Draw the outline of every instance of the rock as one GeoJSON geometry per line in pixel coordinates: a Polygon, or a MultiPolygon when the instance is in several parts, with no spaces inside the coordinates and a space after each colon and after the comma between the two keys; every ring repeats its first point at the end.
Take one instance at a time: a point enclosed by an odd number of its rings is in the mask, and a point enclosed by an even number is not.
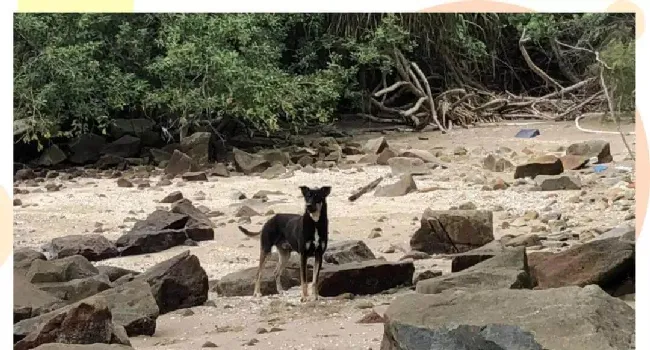
{"type": "Polygon", "coordinates": [[[432,163],[437,164],[441,162],[430,152],[425,150],[414,149],[410,149],[399,153],[399,157],[414,158],[420,159],[421,160],[425,163],[432,163]]]}
{"type": "Polygon", "coordinates": [[[371,232],[368,237],[370,239],[375,239],[381,237],[381,232],[382,232],[381,228],[373,228],[371,231],[371,232]]]}
{"type": "Polygon", "coordinates": [[[205,172],[187,172],[182,174],[182,179],[189,182],[196,181],[205,181],[209,180],[205,172]]]}
{"type": "Polygon", "coordinates": [[[235,214],[235,217],[248,217],[259,216],[262,215],[250,207],[246,205],[244,205],[239,208],[235,214]]]}
{"type": "Polygon", "coordinates": [[[102,149],[101,154],[106,155],[110,155],[125,158],[129,158],[136,157],[140,153],[141,141],[139,138],[127,135],[121,137],[115,141],[106,145],[102,149]]]}
{"type": "Polygon", "coordinates": [[[123,171],[126,167],[127,162],[125,158],[112,155],[103,155],[96,161],[95,166],[99,169],[104,170],[112,168],[117,168],[123,171]]]}
{"type": "Polygon", "coordinates": [[[543,191],[571,190],[577,190],[581,189],[581,183],[580,179],[574,176],[570,175],[539,175],[535,177],[536,185],[543,191]]]}
{"type": "Polygon", "coordinates": [[[424,252],[418,251],[410,251],[403,256],[399,259],[400,261],[409,259],[414,260],[419,260],[430,259],[431,257],[432,256],[424,252]]]}
{"type": "Polygon", "coordinates": [[[428,208],[422,213],[421,226],[413,235],[410,240],[411,249],[428,253],[429,254],[447,253],[458,252],[465,252],[482,246],[494,240],[493,229],[493,219],[491,211],[483,210],[460,210],[434,211],[428,208]]]}
{"type": "Polygon", "coordinates": [[[369,313],[365,315],[359,320],[358,319],[357,323],[362,324],[367,324],[384,323],[384,318],[375,311],[374,310],[369,313]]]}
{"type": "Polygon", "coordinates": [[[381,165],[389,165],[388,161],[392,158],[397,157],[397,153],[389,148],[387,146],[378,156],[376,162],[376,164],[381,165]]]}
{"type": "Polygon", "coordinates": [[[34,350],[134,350],[131,346],[116,344],[101,344],[97,343],[93,344],[74,344],[52,343],[47,343],[34,348],[34,350]]]}
{"type": "Polygon", "coordinates": [[[338,265],[327,265],[323,267],[317,286],[318,292],[320,296],[331,297],[346,293],[351,293],[357,295],[364,295],[375,294],[400,286],[406,286],[411,285],[414,271],[414,267],[413,263],[409,261],[403,262],[389,262],[379,259],[360,262],[355,262],[338,265]]]}
{"type": "Polygon", "coordinates": [[[510,161],[506,159],[499,156],[495,156],[492,154],[490,154],[483,159],[483,168],[490,171],[495,172],[503,172],[511,170],[514,166],[510,161]]]}
{"type": "MultiPolygon", "coordinates": [[[[231,273],[221,278],[216,284],[213,290],[217,292],[220,296],[230,297],[235,296],[253,296],[255,277],[258,267],[252,267],[231,273]]],[[[274,253],[268,257],[263,270],[260,285],[260,292],[264,295],[278,294],[275,279],[274,272],[278,262],[278,256],[274,253]]],[[[285,291],[300,284],[299,258],[293,254],[288,263],[281,276],[281,285],[285,291]]],[[[311,282],[312,274],[311,266],[308,262],[307,280],[311,282]]]]}
{"type": "Polygon", "coordinates": [[[465,349],[496,349],[536,350],[549,349],[599,350],[634,349],[635,311],[623,301],[610,297],[596,286],[590,286],[585,288],[571,287],[543,291],[515,290],[507,289],[465,292],[461,291],[444,293],[435,295],[411,294],[400,297],[393,301],[385,314],[384,333],[381,346],[381,350],[432,349],[448,350],[465,349]],[[609,317],[601,317],[605,309],[609,317]]]}
{"type": "Polygon", "coordinates": [[[186,240],[187,236],[185,231],[185,227],[190,218],[188,215],[162,210],[157,210],[152,213],[144,220],[137,221],[131,230],[117,239],[116,244],[122,256],[159,252],[181,244],[186,240]]]}
{"type": "Polygon", "coordinates": [[[363,152],[359,146],[353,145],[344,145],[346,146],[342,147],[342,153],[346,155],[358,155],[363,154],[363,152]]]}
{"type": "Polygon", "coordinates": [[[233,150],[235,165],[237,170],[247,175],[254,173],[258,173],[262,172],[271,166],[269,162],[262,157],[257,155],[253,155],[239,149],[235,148],[233,150]]]}
{"type": "Polygon", "coordinates": [[[106,275],[111,283],[122,277],[128,275],[132,275],[134,276],[139,274],[139,272],[126,269],[114,266],[96,266],[100,274],[106,275]]]}
{"type": "Polygon", "coordinates": [[[118,238],[116,244],[121,256],[126,256],[146,254],[160,252],[171,248],[177,246],[183,245],[187,239],[187,234],[185,229],[164,229],[157,231],[146,231],[130,233],[125,234],[118,238]]]}
{"type": "Polygon", "coordinates": [[[99,160],[101,151],[104,147],[106,142],[105,138],[101,136],[93,134],[82,134],[71,141],[69,145],[70,156],[69,161],[75,164],[82,164],[93,163],[99,160]]]}
{"type": "Polygon", "coordinates": [[[54,144],[42,153],[37,163],[42,166],[51,166],[59,164],[65,161],[67,158],[66,154],[55,144],[54,144]]]}
{"type": "Polygon", "coordinates": [[[110,132],[114,137],[119,138],[125,135],[128,135],[140,137],[147,132],[152,131],[155,125],[154,121],[144,118],[136,118],[132,119],[114,119],[110,127],[110,132]]]}
{"type": "Polygon", "coordinates": [[[175,176],[189,172],[196,171],[198,170],[198,166],[192,158],[178,150],[174,150],[170,159],[169,160],[165,169],[165,173],[172,176],[175,176]]]}
{"type": "Polygon", "coordinates": [[[214,234],[213,223],[207,215],[194,206],[189,199],[182,199],[172,204],[171,212],[183,215],[187,215],[189,218],[185,225],[185,231],[188,237],[189,238],[195,241],[199,241],[214,240],[214,234]]]}
{"type": "Polygon", "coordinates": [[[207,340],[204,344],[203,342],[202,348],[214,348],[218,347],[217,345],[212,342],[208,341],[207,340]]]}
{"type": "Polygon", "coordinates": [[[601,140],[591,140],[586,142],[571,144],[567,149],[565,154],[570,155],[582,156],[588,158],[596,157],[598,159],[597,164],[608,163],[612,162],[613,158],[611,154],[610,146],[609,142],[601,140]]]}
{"type": "Polygon", "coordinates": [[[163,314],[180,309],[203,305],[208,297],[208,278],[198,259],[195,255],[191,255],[189,251],[185,251],[171,258],[155,265],[145,272],[137,276],[134,280],[145,281],[149,283],[161,313],[163,314]]]}
{"type": "Polygon", "coordinates": [[[56,309],[64,305],[64,301],[40,289],[30,282],[22,275],[18,273],[14,273],[13,288],[13,299],[14,323],[46,313],[56,309]]]}
{"type": "Polygon", "coordinates": [[[572,155],[565,155],[560,158],[561,161],[563,165],[563,169],[566,170],[576,170],[581,169],[589,162],[589,158],[584,156],[572,155]]]}
{"type": "Polygon", "coordinates": [[[59,184],[49,183],[45,185],[46,190],[49,192],[55,192],[59,191],[62,187],[62,184],[59,184]]]}
{"type": "Polygon", "coordinates": [[[462,271],[445,276],[434,278],[419,282],[416,286],[416,292],[424,294],[437,294],[449,289],[464,289],[479,290],[507,288],[512,289],[533,288],[533,283],[528,268],[525,248],[516,248],[518,249],[507,250],[496,256],[462,271]]]}
{"type": "Polygon", "coordinates": [[[265,151],[262,155],[262,157],[271,164],[278,163],[284,166],[291,164],[291,159],[288,153],[281,150],[275,149],[265,151]]]}
{"type": "MultiPolygon", "coordinates": [[[[118,342],[117,344],[130,345],[127,337],[126,341],[117,335],[124,331],[116,330],[112,318],[112,314],[106,301],[98,298],[91,301],[84,301],[64,310],[53,311],[57,314],[47,318],[47,320],[35,325],[29,333],[25,333],[13,347],[17,350],[23,350],[32,349],[42,344],[51,343],[92,344],[99,343],[106,344],[118,342]]],[[[30,320],[26,320],[14,325],[14,339],[16,339],[16,328],[22,323],[30,320]]],[[[42,318],[49,314],[39,316],[42,318]]]]}
{"type": "Polygon", "coordinates": [[[97,275],[99,272],[84,256],[76,255],[65,258],[47,261],[38,259],[34,260],[26,274],[27,280],[33,283],[62,282],[70,281],[76,279],[80,279],[97,275]]]}
{"type": "Polygon", "coordinates": [[[442,276],[442,271],[436,271],[426,270],[419,273],[414,277],[413,281],[413,285],[417,285],[418,282],[425,280],[442,276]]]}
{"type": "Polygon", "coordinates": [[[377,259],[376,257],[367,245],[362,240],[347,240],[345,241],[335,241],[328,245],[323,257],[323,261],[326,263],[339,265],[354,262],[358,262],[377,259]]]}
{"type": "Polygon", "coordinates": [[[412,174],[403,174],[397,182],[377,188],[375,192],[374,191],[374,196],[379,197],[398,197],[406,195],[412,192],[417,191],[417,186],[413,178],[412,174]]]}
{"type": "Polygon", "coordinates": [[[34,261],[37,260],[41,260],[45,261],[47,259],[43,253],[34,250],[29,248],[16,248],[13,253],[13,261],[14,271],[19,273],[25,275],[34,261]]]}
{"type": "Polygon", "coordinates": [[[222,163],[215,163],[210,172],[210,175],[220,177],[230,177],[230,172],[227,167],[227,166],[222,163]]]}
{"type": "Polygon", "coordinates": [[[367,154],[363,156],[358,160],[358,163],[365,164],[374,165],[372,164],[377,164],[378,156],[377,154],[367,154]]]}
{"type": "Polygon", "coordinates": [[[465,147],[459,146],[453,150],[453,154],[459,156],[464,156],[468,154],[468,151],[465,147]]]}
{"type": "Polygon", "coordinates": [[[520,235],[508,240],[505,244],[508,247],[530,247],[542,245],[542,241],[538,235],[534,234],[523,234],[525,235],[520,235]]]}
{"type": "Polygon", "coordinates": [[[465,202],[458,205],[458,209],[461,210],[476,210],[477,208],[476,204],[472,202],[465,202]]]}
{"type": "Polygon", "coordinates": [[[14,198],[13,201],[13,206],[22,206],[22,200],[18,198],[14,198]]]}
{"type": "Polygon", "coordinates": [[[57,282],[36,284],[37,287],[61,300],[71,303],[76,302],[106,290],[112,287],[111,283],[107,276],[99,274],[97,275],[80,279],[75,279],[65,282],[57,282]]]}
{"type": "Polygon", "coordinates": [[[388,144],[385,138],[386,137],[382,137],[371,139],[366,142],[362,149],[364,153],[369,154],[379,154],[386,148],[388,148],[388,144]]]}
{"type": "Polygon", "coordinates": [[[261,173],[260,177],[268,180],[277,178],[287,172],[287,169],[280,163],[275,163],[275,164],[265,170],[261,173]]]}
{"type": "Polygon", "coordinates": [[[104,291],[91,297],[76,303],[39,316],[34,318],[23,321],[14,325],[14,337],[23,337],[59,314],[64,313],[82,303],[106,302],[110,309],[112,316],[112,321],[116,324],[123,327],[128,336],[147,335],[152,336],[155,332],[156,324],[156,320],[159,314],[159,310],[151,290],[146,282],[138,281],[132,281],[104,291]]]}
{"type": "Polygon", "coordinates": [[[209,132],[196,132],[189,136],[182,139],[181,141],[180,150],[192,159],[199,165],[205,165],[216,159],[216,140],[214,135],[209,132]]]}
{"type": "Polygon", "coordinates": [[[524,164],[517,166],[515,170],[514,178],[516,179],[528,177],[534,178],[539,175],[560,175],[564,170],[561,160],[553,155],[547,155],[545,156],[537,157],[524,164]]]}
{"type": "Polygon", "coordinates": [[[593,238],[593,240],[603,240],[613,238],[617,238],[624,242],[631,244],[635,244],[636,238],[635,227],[632,223],[632,225],[624,223],[605,232],[597,237],[593,238]]]}
{"type": "Polygon", "coordinates": [[[168,152],[158,149],[153,148],[148,150],[155,164],[160,164],[163,162],[169,162],[172,156],[172,154],[168,152]]]}
{"type": "Polygon", "coordinates": [[[173,203],[180,200],[184,198],[182,192],[178,191],[173,191],[162,199],[160,202],[160,203],[164,203],[168,204],[173,203]]]}
{"type": "Polygon", "coordinates": [[[98,234],[91,234],[87,235],[71,235],[54,238],[51,243],[52,253],[54,258],[58,259],[76,255],[80,255],[91,261],[99,261],[115,257],[119,255],[116,245],[103,236],[98,234]]]}
{"type": "Polygon", "coordinates": [[[297,160],[297,164],[298,164],[304,168],[305,167],[312,165],[314,162],[314,158],[308,155],[305,155],[303,156],[297,160]]]}
{"type": "Polygon", "coordinates": [[[635,264],[635,246],[618,238],[614,237],[609,239],[596,240],[585,244],[573,246],[569,249],[559,253],[531,253],[529,261],[531,273],[538,283],[537,288],[542,289],[570,286],[584,286],[595,283],[605,290],[609,290],[616,287],[630,276],[634,276],[635,264]]]}
{"type": "Polygon", "coordinates": [[[395,175],[409,174],[416,175],[425,175],[430,173],[430,170],[421,159],[417,158],[397,157],[389,158],[387,162],[391,169],[392,174],[395,175]]]}

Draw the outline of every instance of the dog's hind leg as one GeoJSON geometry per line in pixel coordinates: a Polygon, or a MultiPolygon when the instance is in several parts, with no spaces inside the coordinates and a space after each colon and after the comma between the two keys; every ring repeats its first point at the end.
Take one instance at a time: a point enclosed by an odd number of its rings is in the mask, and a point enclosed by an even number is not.
{"type": "Polygon", "coordinates": [[[256,275],[254,289],[254,297],[260,297],[262,296],[261,291],[261,275],[265,266],[266,259],[268,256],[270,252],[267,252],[263,249],[261,249],[260,252],[259,264],[258,269],[256,275]]]}
{"type": "Polygon", "coordinates": [[[290,258],[291,254],[291,250],[286,250],[278,249],[279,257],[279,261],[274,272],[276,287],[278,294],[282,295],[284,291],[281,282],[281,277],[284,270],[290,258]]]}

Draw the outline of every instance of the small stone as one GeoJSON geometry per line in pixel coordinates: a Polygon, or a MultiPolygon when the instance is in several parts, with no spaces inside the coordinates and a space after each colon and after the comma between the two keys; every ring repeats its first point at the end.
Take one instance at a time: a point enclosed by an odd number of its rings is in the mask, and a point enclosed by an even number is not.
{"type": "Polygon", "coordinates": [[[457,156],[464,156],[468,154],[468,150],[464,147],[460,146],[458,147],[457,147],[453,150],[453,154],[457,156]]]}
{"type": "Polygon", "coordinates": [[[285,329],[283,329],[279,327],[273,327],[268,331],[271,333],[283,331],[285,329]]]}
{"type": "Polygon", "coordinates": [[[190,309],[185,309],[181,311],[180,314],[182,317],[186,317],[193,316],[195,313],[190,309]]]}
{"type": "Polygon", "coordinates": [[[168,179],[162,179],[162,180],[158,182],[157,186],[164,187],[164,186],[168,186],[172,185],[172,181],[168,179]]]}
{"type": "Polygon", "coordinates": [[[205,172],[187,172],[182,175],[182,179],[186,181],[206,181],[208,180],[207,176],[205,172]]]}
{"type": "Polygon", "coordinates": [[[383,323],[385,322],[384,318],[375,311],[373,309],[373,311],[363,316],[357,323],[362,324],[368,324],[383,323]]]}
{"type": "Polygon", "coordinates": [[[18,198],[14,198],[13,201],[13,206],[22,206],[23,203],[22,203],[21,199],[18,198]]]}
{"type": "Polygon", "coordinates": [[[370,236],[369,234],[369,239],[373,239],[381,237],[382,228],[373,228],[371,231],[370,236]]]}
{"type": "Polygon", "coordinates": [[[206,341],[202,346],[202,348],[217,348],[218,346],[214,343],[210,341],[206,341]]]}
{"type": "Polygon", "coordinates": [[[257,328],[255,332],[257,334],[263,334],[268,333],[268,332],[265,328],[261,327],[259,328],[257,328]]]}
{"type": "Polygon", "coordinates": [[[180,200],[184,198],[182,192],[178,191],[175,191],[169,194],[160,201],[160,203],[173,203],[180,200]]]}
{"type": "Polygon", "coordinates": [[[250,340],[243,345],[248,346],[253,346],[257,344],[258,342],[259,344],[259,340],[255,338],[254,338],[250,340]]]}
{"type": "Polygon", "coordinates": [[[529,210],[524,213],[524,220],[529,221],[530,221],[537,219],[539,217],[539,213],[537,211],[531,210],[529,210]]]}
{"type": "Polygon", "coordinates": [[[477,208],[476,204],[475,204],[472,202],[466,202],[461,204],[457,207],[461,210],[476,210],[477,208]]]}
{"type": "Polygon", "coordinates": [[[49,192],[55,192],[59,191],[62,186],[63,185],[52,184],[54,183],[49,183],[45,185],[46,190],[49,192]]]}
{"type": "Polygon", "coordinates": [[[360,309],[369,309],[374,307],[373,303],[372,302],[367,300],[362,300],[364,301],[361,301],[355,305],[355,308],[360,309]]]}
{"type": "Polygon", "coordinates": [[[129,188],[134,187],[133,183],[129,180],[124,178],[119,178],[117,181],[117,183],[118,187],[123,188],[129,188]]]}
{"type": "Polygon", "coordinates": [[[506,221],[503,221],[501,224],[501,228],[503,229],[507,229],[510,228],[510,223],[506,221]]]}

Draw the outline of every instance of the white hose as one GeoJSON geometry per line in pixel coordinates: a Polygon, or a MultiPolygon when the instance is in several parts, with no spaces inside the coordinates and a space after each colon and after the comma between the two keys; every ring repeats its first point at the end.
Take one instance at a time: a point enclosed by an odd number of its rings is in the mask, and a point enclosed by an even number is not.
{"type": "MultiPolygon", "coordinates": [[[[582,128],[579,124],[579,120],[585,116],[583,115],[579,115],[575,120],[575,124],[577,129],[581,131],[589,133],[602,134],[609,134],[618,135],[621,133],[612,131],[607,131],[588,129],[582,128]]],[[[628,132],[622,134],[626,135],[635,135],[635,132],[628,132]]]]}

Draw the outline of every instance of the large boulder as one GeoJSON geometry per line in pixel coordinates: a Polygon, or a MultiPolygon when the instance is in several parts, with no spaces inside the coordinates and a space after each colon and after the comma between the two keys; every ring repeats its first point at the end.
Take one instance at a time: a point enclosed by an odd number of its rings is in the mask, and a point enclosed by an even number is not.
{"type": "Polygon", "coordinates": [[[545,155],[532,159],[526,163],[516,166],[514,177],[515,179],[529,177],[534,178],[539,175],[560,175],[564,170],[562,162],[559,158],[553,155],[545,155]]]}
{"type": "Polygon", "coordinates": [[[83,256],[90,261],[97,261],[112,258],[119,255],[117,248],[114,243],[103,236],[98,234],[89,234],[87,235],[71,235],[54,238],[51,243],[53,257],[58,259],[75,255],[79,255],[83,256]]]}
{"type": "Polygon", "coordinates": [[[271,163],[262,156],[258,155],[254,155],[239,149],[235,148],[233,150],[234,160],[235,166],[237,170],[247,175],[255,173],[260,173],[267,169],[271,166],[271,163]]]}
{"type": "Polygon", "coordinates": [[[175,149],[172,154],[169,160],[165,169],[165,173],[169,175],[175,176],[189,172],[194,171],[198,171],[199,167],[193,159],[186,154],[180,151],[175,149]]]}
{"type": "Polygon", "coordinates": [[[336,241],[329,244],[325,253],[324,252],[323,260],[325,263],[336,264],[338,265],[353,262],[357,262],[376,259],[376,257],[367,245],[362,240],[346,240],[344,241],[336,241]]]}
{"type": "Polygon", "coordinates": [[[216,141],[214,134],[207,132],[197,132],[187,137],[186,137],[181,140],[181,151],[186,154],[191,158],[199,165],[204,165],[209,163],[215,159],[216,145],[215,141],[216,141]]]}
{"type": "Polygon", "coordinates": [[[324,265],[317,283],[318,292],[320,296],[329,297],[340,295],[346,293],[351,293],[357,295],[367,295],[380,293],[389,289],[401,286],[407,286],[412,283],[414,270],[414,266],[412,261],[389,262],[380,259],[358,262],[354,262],[338,265],[324,265]]]}
{"type": "Polygon", "coordinates": [[[610,146],[609,142],[602,140],[591,140],[586,142],[576,143],[571,145],[567,148],[566,153],[568,155],[582,156],[587,158],[596,157],[597,159],[597,163],[609,163],[613,161],[613,158],[611,154],[610,146]]]}
{"type": "Polygon", "coordinates": [[[162,210],[156,210],[149,215],[146,219],[136,222],[130,231],[118,238],[116,244],[122,256],[159,252],[184,243],[187,238],[185,227],[190,218],[188,215],[162,210]]]}
{"type": "Polygon", "coordinates": [[[172,205],[171,212],[187,216],[188,220],[185,225],[185,230],[188,238],[197,241],[214,240],[214,231],[213,227],[214,225],[208,216],[193,205],[189,199],[184,198],[177,201],[172,205]]]}
{"type": "Polygon", "coordinates": [[[430,169],[426,165],[424,161],[419,158],[401,157],[393,157],[387,160],[387,165],[390,166],[392,174],[395,175],[409,174],[414,175],[425,175],[430,173],[430,169]]]}
{"type": "Polygon", "coordinates": [[[14,250],[13,255],[14,271],[19,273],[25,275],[35,260],[47,260],[46,256],[42,253],[37,251],[30,248],[19,248],[14,250]]]}
{"type": "MultiPolygon", "coordinates": [[[[254,292],[255,277],[258,269],[257,267],[251,267],[228,274],[217,281],[213,291],[217,292],[220,296],[232,297],[233,296],[252,296],[254,292]]],[[[277,254],[273,254],[267,258],[262,274],[260,282],[260,290],[263,295],[267,295],[278,294],[274,272],[279,262],[277,254]]],[[[297,255],[293,254],[282,273],[281,278],[281,284],[284,290],[300,285],[300,276],[299,259],[297,255]]],[[[312,267],[310,263],[307,273],[308,282],[312,280],[312,267]]]]}
{"type": "Polygon", "coordinates": [[[366,142],[362,149],[364,153],[369,154],[380,154],[384,149],[389,147],[389,146],[384,136],[376,138],[372,139],[371,139],[366,142]]]}
{"type": "Polygon", "coordinates": [[[40,289],[30,282],[22,275],[18,273],[14,273],[13,288],[13,295],[14,323],[52,311],[64,305],[64,301],[40,289]]]}
{"type": "Polygon", "coordinates": [[[96,162],[100,158],[100,154],[106,143],[105,137],[93,134],[82,134],[70,142],[69,147],[70,155],[69,160],[73,163],[82,165],[84,164],[96,162]]]}
{"type": "Polygon", "coordinates": [[[79,279],[75,279],[65,282],[40,283],[35,285],[40,289],[56,297],[69,303],[77,302],[91,296],[99,293],[112,287],[111,283],[107,276],[100,274],[93,276],[79,279]]]}
{"type": "Polygon", "coordinates": [[[100,274],[107,276],[110,282],[113,282],[124,276],[128,275],[132,275],[134,276],[140,274],[140,272],[135,271],[115,266],[96,266],[100,274]]]}
{"type": "Polygon", "coordinates": [[[152,336],[155,332],[156,324],[156,320],[159,314],[159,309],[148,284],[143,281],[133,281],[102,292],[91,297],[78,302],[39,316],[24,320],[14,325],[14,338],[20,339],[28,334],[32,332],[59,315],[65,313],[83,303],[92,304],[98,301],[107,303],[111,313],[113,322],[118,325],[124,328],[128,336],[147,335],[152,336]]]}
{"type": "Polygon", "coordinates": [[[115,141],[104,146],[101,152],[104,155],[108,155],[120,157],[125,158],[130,158],[135,157],[139,155],[141,146],[141,142],[139,138],[127,135],[125,135],[116,140],[115,141]]]}
{"type": "Polygon", "coordinates": [[[374,196],[379,197],[397,197],[404,196],[412,192],[417,191],[417,186],[413,178],[412,174],[403,174],[398,180],[397,182],[379,187],[374,191],[374,196]]]}
{"type": "Polygon", "coordinates": [[[116,138],[122,137],[126,135],[141,137],[145,133],[153,130],[155,124],[153,120],[142,118],[136,118],[132,119],[113,119],[112,123],[109,129],[110,133],[116,138]]]}
{"type": "Polygon", "coordinates": [[[38,317],[43,318],[42,322],[35,323],[29,332],[16,338],[16,329],[22,322],[14,325],[14,340],[19,340],[13,347],[17,350],[25,350],[32,349],[40,345],[48,343],[91,344],[100,343],[105,344],[116,343],[124,345],[131,345],[127,338],[123,337],[124,329],[113,323],[112,313],[106,300],[95,298],[96,299],[83,301],[68,308],[56,310],[50,317],[44,318],[48,314],[38,317]]]}
{"type": "Polygon", "coordinates": [[[493,229],[493,216],[491,211],[483,210],[447,210],[437,211],[427,208],[422,215],[421,222],[421,226],[413,235],[410,240],[410,245],[413,250],[425,252],[429,254],[452,253],[456,253],[465,252],[482,246],[489,243],[494,240],[493,229]]]}
{"type": "Polygon", "coordinates": [[[208,295],[208,278],[198,259],[195,255],[191,255],[189,251],[188,250],[158,264],[133,279],[135,280],[146,281],[150,286],[159,308],[161,314],[167,313],[178,309],[187,308],[201,305],[207,301],[208,295]]]}
{"type": "Polygon", "coordinates": [[[66,160],[67,158],[66,154],[56,145],[54,144],[42,153],[37,163],[42,166],[51,166],[59,164],[66,160]]]}
{"type": "Polygon", "coordinates": [[[529,262],[531,273],[537,282],[538,289],[556,288],[566,286],[585,286],[591,284],[595,284],[606,290],[616,289],[618,285],[625,282],[630,276],[634,277],[635,269],[635,245],[615,237],[597,240],[582,245],[578,245],[559,253],[530,253],[529,262]]]}
{"type": "Polygon", "coordinates": [[[479,349],[509,350],[560,349],[583,350],[613,350],[634,348],[635,322],[635,311],[623,301],[609,296],[598,287],[593,285],[584,288],[568,287],[540,291],[503,289],[482,291],[449,291],[441,294],[429,295],[416,293],[396,298],[385,313],[385,322],[381,350],[434,349],[438,350],[479,349]]]}
{"type": "Polygon", "coordinates": [[[476,290],[499,289],[504,288],[517,289],[532,288],[533,284],[528,268],[525,248],[522,247],[517,249],[509,250],[460,272],[421,281],[416,285],[416,292],[426,294],[436,294],[451,289],[463,289],[476,290]]]}
{"type": "Polygon", "coordinates": [[[38,259],[33,262],[26,274],[27,280],[33,283],[64,282],[70,281],[76,279],[80,279],[97,275],[99,273],[96,267],[91,264],[85,257],[78,255],[69,257],[47,261],[38,259]]]}

